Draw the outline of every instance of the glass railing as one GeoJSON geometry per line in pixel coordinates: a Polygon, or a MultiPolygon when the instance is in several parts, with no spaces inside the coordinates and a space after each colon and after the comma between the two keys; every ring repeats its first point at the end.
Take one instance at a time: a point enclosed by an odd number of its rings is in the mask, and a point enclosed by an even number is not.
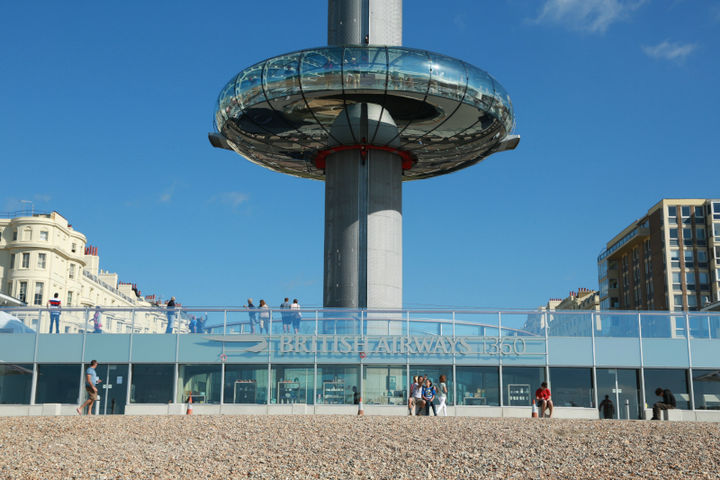
{"type": "Polygon", "coordinates": [[[344,335],[395,336],[399,335],[422,336],[563,337],[654,338],[680,339],[720,339],[720,312],[691,312],[557,311],[495,310],[369,310],[306,308],[299,309],[227,307],[182,307],[172,309],[160,307],[117,308],[109,307],[64,307],[59,310],[34,307],[0,307],[0,334],[56,333],[67,334],[167,334],[260,335],[344,335]]]}

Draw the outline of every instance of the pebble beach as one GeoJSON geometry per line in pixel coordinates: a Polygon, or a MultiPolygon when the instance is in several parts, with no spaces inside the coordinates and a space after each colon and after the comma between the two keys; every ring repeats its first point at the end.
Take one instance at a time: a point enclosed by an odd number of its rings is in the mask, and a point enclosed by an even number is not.
{"type": "Polygon", "coordinates": [[[720,479],[720,424],[636,421],[436,417],[322,416],[196,416],[112,417],[0,417],[0,479],[272,479],[530,479],[539,478],[572,479],[662,478],[673,479],[720,479]]]}

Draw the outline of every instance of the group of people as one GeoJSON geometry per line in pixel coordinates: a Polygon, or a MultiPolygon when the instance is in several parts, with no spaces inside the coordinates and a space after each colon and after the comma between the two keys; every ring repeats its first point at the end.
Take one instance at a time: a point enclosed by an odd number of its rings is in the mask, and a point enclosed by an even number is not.
{"type": "Polygon", "coordinates": [[[446,404],[448,391],[447,386],[447,380],[445,375],[440,375],[438,388],[436,388],[430,378],[426,375],[413,376],[413,382],[410,387],[410,392],[408,400],[408,406],[409,414],[413,416],[418,415],[423,415],[428,416],[431,408],[434,415],[438,417],[438,411],[447,417],[447,408],[446,404]],[[438,407],[434,404],[438,401],[438,407]]]}
{"type": "MultiPolygon", "coordinates": [[[[245,306],[248,310],[249,321],[252,334],[261,333],[269,334],[271,314],[270,309],[265,300],[261,299],[257,307],[253,304],[253,299],[249,298],[245,306]]],[[[294,299],[292,303],[289,303],[289,298],[286,296],[280,306],[283,330],[283,333],[293,333],[298,334],[302,317],[300,310],[300,306],[297,299],[294,299]]]]}

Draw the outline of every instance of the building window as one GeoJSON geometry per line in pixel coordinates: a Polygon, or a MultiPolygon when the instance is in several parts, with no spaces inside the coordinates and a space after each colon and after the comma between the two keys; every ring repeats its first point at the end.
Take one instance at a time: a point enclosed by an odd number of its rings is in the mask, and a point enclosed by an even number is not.
{"type": "Polygon", "coordinates": [[[27,282],[23,281],[22,280],[19,284],[19,288],[18,299],[22,301],[22,302],[26,302],[27,294],[27,282]]]}
{"type": "MultiPolygon", "coordinates": [[[[343,366],[331,365],[317,365],[317,372],[316,380],[317,404],[353,404],[355,399],[355,392],[360,397],[359,369],[357,366],[347,365],[343,366]]],[[[397,382],[401,379],[394,378],[390,378],[387,383],[387,396],[389,404],[402,405],[406,403],[406,394],[405,385],[397,382]]]]}
{"type": "Polygon", "coordinates": [[[697,258],[698,266],[701,267],[707,267],[708,259],[707,251],[705,250],[698,250],[697,253],[697,258]]]}
{"type": "Polygon", "coordinates": [[[0,404],[29,404],[30,400],[33,372],[33,364],[0,364],[0,383],[3,387],[0,391],[0,404]]]}
{"type": "Polygon", "coordinates": [[[690,409],[690,404],[687,374],[687,370],[675,369],[655,369],[645,368],[644,373],[646,397],[646,402],[651,405],[658,401],[661,401],[661,397],[654,395],[656,388],[670,389],[673,393],[676,399],[678,409],[690,409]]]}
{"type": "Polygon", "coordinates": [[[499,389],[499,374],[498,367],[494,366],[479,367],[461,366],[456,366],[458,405],[481,405],[500,406],[499,389]]]}
{"type": "Polygon", "coordinates": [[[12,239],[13,241],[17,241],[18,237],[18,232],[16,228],[13,232],[13,236],[12,239]]]}
{"type": "Polygon", "coordinates": [[[676,217],[677,217],[677,207],[675,206],[669,206],[668,209],[668,217],[670,217],[670,220],[675,222],[676,224],[676,219],[673,218],[676,217]]]}
{"type": "Polygon", "coordinates": [[[67,306],[72,306],[73,293],[72,291],[68,291],[67,298],[67,306]]]}
{"type": "Polygon", "coordinates": [[[630,417],[634,419],[641,419],[640,386],[639,371],[634,369],[607,369],[597,368],[596,371],[598,398],[602,400],[607,395],[615,405],[615,418],[622,419],[627,419],[626,406],[626,400],[629,405],[630,417]]]}
{"type": "Polygon", "coordinates": [[[71,263],[69,266],[69,278],[74,278],[75,276],[75,265],[71,263]]]}
{"type": "Polygon", "coordinates": [[[271,403],[278,404],[313,404],[313,398],[312,398],[314,378],[314,368],[310,365],[276,365],[272,365],[271,378],[271,403]]]}
{"type": "Polygon", "coordinates": [[[720,238],[720,223],[716,222],[717,223],[713,223],[713,233],[714,237],[719,238],[720,238]]]}
{"type": "Polygon", "coordinates": [[[696,409],[709,409],[716,410],[720,409],[720,382],[717,381],[717,370],[703,370],[693,369],[693,379],[695,405],[696,409]]]}
{"type": "Polygon", "coordinates": [[[37,282],[35,285],[35,292],[33,304],[36,305],[41,305],[43,304],[42,299],[43,301],[43,286],[44,286],[42,282],[37,282]]]}
{"type": "Polygon", "coordinates": [[[685,249],[684,254],[684,260],[686,268],[693,268],[694,266],[694,253],[692,249],[685,249]]]}
{"type": "Polygon", "coordinates": [[[38,256],[38,268],[41,269],[45,269],[46,267],[46,254],[44,253],[39,253],[38,256]]]}
{"type": "Polygon", "coordinates": [[[81,365],[77,364],[40,364],[36,366],[38,371],[35,403],[54,403],[77,404],[80,377],[81,365]]]}
{"type": "Polygon", "coordinates": [[[76,252],[76,245],[77,244],[73,243],[71,245],[71,252],[74,253],[76,252]]]}
{"type": "Polygon", "coordinates": [[[220,404],[221,376],[221,365],[210,365],[180,365],[178,372],[178,395],[177,402],[182,403],[187,402],[191,394],[194,402],[220,404]]]}
{"type": "Polygon", "coordinates": [[[40,240],[43,241],[48,241],[48,231],[40,231],[40,240]]]}
{"type": "Polygon", "coordinates": [[[684,207],[681,207],[682,216],[683,218],[687,218],[690,217],[691,207],[687,206],[682,206],[684,207]]]}
{"type": "Polygon", "coordinates": [[[534,397],[534,392],[545,379],[545,369],[542,367],[502,367],[503,397],[503,404],[509,406],[530,406],[534,397]]]}
{"type": "Polygon", "coordinates": [[[555,399],[555,406],[563,406],[593,408],[594,406],[592,372],[591,368],[568,368],[550,367],[550,382],[552,385],[553,398],[555,399]]]}
{"type": "Polygon", "coordinates": [[[28,253],[23,253],[22,256],[22,262],[21,267],[24,268],[29,268],[30,258],[30,254],[28,253]]]}
{"type": "Polygon", "coordinates": [[[696,206],[695,209],[695,217],[698,218],[703,218],[704,216],[704,207],[702,206],[696,206]]]}
{"type": "Polygon", "coordinates": [[[132,364],[132,371],[131,403],[162,403],[167,404],[172,400],[173,388],[174,365],[140,364],[132,364]]]}
{"type": "Polygon", "coordinates": [[[9,268],[12,269],[15,267],[15,258],[16,254],[11,254],[10,257],[10,264],[9,268]]]}
{"type": "Polygon", "coordinates": [[[253,404],[267,404],[268,380],[268,369],[267,365],[248,365],[226,364],[225,372],[224,399],[224,403],[253,404]]]}

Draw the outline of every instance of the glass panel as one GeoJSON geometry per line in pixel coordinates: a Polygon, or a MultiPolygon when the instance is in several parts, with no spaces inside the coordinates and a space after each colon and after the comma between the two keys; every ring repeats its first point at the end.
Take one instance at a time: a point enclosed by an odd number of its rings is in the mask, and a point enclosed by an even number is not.
{"type": "Polygon", "coordinates": [[[263,366],[225,364],[224,403],[252,404],[266,404],[267,400],[268,366],[263,366]]]}
{"type": "Polygon", "coordinates": [[[548,335],[556,337],[562,336],[569,337],[589,337],[592,335],[591,328],[592,313],[588,312],[563,312],[556,311],[547,313],[548,321],[548,335]]]}
{"type": "MultiPolygon", "coordinates": [[[[323,312],[322,317],[318,319],[319,324],[318,328],[320,334],[329,335],[358,335],[361,331],[361,312],[356,310],[328,309],[323,312]]],[[[312,319],[308,318],[306,321],[311,320],[314,324],[314,315],[312,319]]]]}
{"type": "Polygon", "coordinates": [[[385,47],[368,47],[362,48],[348,47],[344,49],[343,57],[344,79],[344,86],[345,92],[353,90],[379,90],[384,93],[387,73],[387,56],[385,47]]]}
{"type": "Polygon", "coordinates": [[[333,90],[342,90],[342,48],[327,48],[325,49],[312,50],[303,52],[301,64],[301,74],[302,88],[305,93],[316,91],[333,90]]]}
{"type": "Polygon", "coordinates": [[[262,82],[262,72],[264,64],[260,63],[253,66],[243,71],[238,79],[236,96],[239,100],[240,105],[243,110],[246,110],[250,107],[258,103],[265,101],[265,97],[263,93],[262,82]]]}
{"type": "Polygon", "coordinates": [[[595,332],[596,336],[607,337],[638,337],[638,322],[636,314],[617,314],[604,313],[595,315],[595,332]]]}
{"type": "Polygon", "coordinates": [[[29,404],[31,391],[33,372],[33,364],[16,364],[4,363],[0,365],[0,404],[29,404]]]}
{"type": "Polygon", "coordinates": [[[706,410],[720,410],[720,370],[693,370],[693,385],[695,400],[695,408],[706,410]]]}
{"type": "MultiPolygon", "coordinates": [[[[317,381],[316,385],[317,395],[317,404],[358,404],[361,397],[358,366],[317,366],[317,381]]],[[[404,397],[400,396],[401,404],[404,402],[404,397]]],[[[401,383],[398,388],[403,387],[401,383]]]]}
{"type": "Polygon", "coordinates": [[[389,89],[420,93],[424,96],[428,88],[428,82],[430,75],[431,62],[427,53],[419,51],[408,51],[392,47],[388,47],[389,75],[389,89]]]}
{"type": "MultiPolygon", "coordinates": [[[[455,317],[456,328],[455,328],[456,336],[499,336],[498,322],[499,318],[497,313],[467,312],[456,312],[455,317]]],[[[527,319],[523,326],[524,329],[533,332],[533,326],[527,326],[527,319]]]]}
{"type": "Polygon", "coordinates": [[[299,53],[292,54],[278,57],[271,59],[266,62],[264,75],[265,89],[268,100],[297,94],[300,90],[298,78],[298,67],[299,53]]]}
{"type": "Polygon", "coordinates": [[[79,364],[41,364],[37,366],[38,370],[36,393],[35,403],[54,403],[79,404],[78,397],[80,391],[81,367],[79,364]]]}
{"type": "Polygon", "coordinates": [[[403,365],[372,365],[363,368],[363,387],[364,391],[363,396],[363,401],[368,404],[375,405],[405,405],[408,400],[408,396],[409,382],[407,378],[407,368],[403,365]]]}
{"type": "Polygon", "coordinates": [[[646,402],[650,406],[659,401],[663,400],[654,393],[657,388],[668,389],[673,393],[676,399],[678,409],[691,409],[690,404],[689,391],[687,377],[687,371],[679,369],[644,369],[646,402]]]}
{"type": "Polygon", "coordinates": [[[272,386],[271,403],[276,404],[292,404],[296,403],[307,404],[313,404],[313,366],[287,365],[273,365],[271,374],[272,386]]]}
{"type": "Polygon", "coordinates": [[[545,369],[542,367],[502,367],[503,379],[503,385],[504,405],[509,406],[530,406],[535,397],[534,392],[541,384],[545,380],[545,369]]]}
{"type": "Polygon", "coordinates": [[[132,364],[132,371],[131,403],[168,403],[172,401],[174,374],[175,365],[137,364],[132,364]]]}
{"type": "Polygon", "coordinates": [[[644,411],[641,412],[640,406],[639,371],[634,369],[596,369],[596,373],[598,393],[598,398],[602,399],[607,395],[613,403],[615,408],[615,418],[620,419],[639,419],[644,417],[644,411]],[[627,411],[629,406],[629,418],[627,411]]]}
{"type": "Polygon", "coordinates": [[[499,393],[499,374],[498,367],[470,367],[456,366],[457,384],[458,405],[482,405],[499,406],[500,402],[499,393]]]}
{"type": "Polygon", "coordinates": [[[550,367],[550,384],[554,406],[558,406],[581,407],[590,408],[594,407],[594,399],[592,379],[592,369],[588,368],[568,368],[550,367]]]}
{"type": "Polygon", "coordinates": [[[177,392],[178,398],[175,400],[180,403],[186,403],[191,395],[193,399],[193,403],[220,403],[221,375],[221,365],[217,364],[209,365],[180,365],[178,373],[178,387],[177,392]]]}
{"type": "MultiPolygon", "coordinates": [[[[124,364],[105,364],[97,366],[96,371],[102,382],[98,387],[101,397],[99,410],[100,414],[124,414],[126,402],[127,394],[128,365],[124,364]]],[[[84,367],[89,367],[89,364],[84,367]]]]}
{"type": "Polygon", "coordinates": [[[430,88],[429,95],[436,95],[461,100],[465,94],[467,83],[467,74],[464,62],[454,59],[430,53],[431,69],[430,88]]]}
{"type": "MultiPolygon", "coordinates": [[[[652,314],[641,314],[642,334],[643,338],[673,338],[673,333],[676,321],[672,315],[652,314]]],[[[679,300],[675,298],[675,304],[679,300]]],[[[682,303],[682,297],[678,303],[682,303]]],[[[684,316],[679,318],[683,318],[684,323],[684,316]]]]}

